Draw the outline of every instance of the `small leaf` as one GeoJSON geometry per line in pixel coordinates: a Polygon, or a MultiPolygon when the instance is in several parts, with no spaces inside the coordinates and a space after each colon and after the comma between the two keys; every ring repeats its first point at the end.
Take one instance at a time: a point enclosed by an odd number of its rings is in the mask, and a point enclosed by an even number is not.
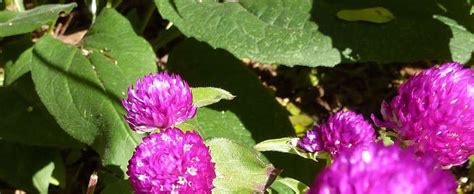
{"type": "Polygon", "coordinates": [[[274,165],[264,162],[261,155],[245,146],[224,138],[214,138],[205,142],[210,147],[212,159],[215,163],[217,178],[213,181],[215,187],[212,193],[263,193],[275,175],[276,169],[272,166],[274,165]]]}
{"type": "Polygon", "coordinates": [[[287,138],[274,139],[266,140],[255,145],[254,148],[258,151],[276,151],[286,153],[290,153],[290,152],[294,147],[291,142],[295,142],[299,139],[297,138],[285,137],[287,138]]]}
{"type": "Polygon", "coordinates": [[[292,193],[299,194],[305,194],[309,189],[309,187],[303,183],[295,179],[291,178],[277,178],[277,180],[271,186],[272,189],[277,190],[277,193],[282,193],[283,191],[287,191],[288,189],[292,191],[292,193]]]}
{"type": "Polygon", "coordinates": [[[322,151],[320,152],[312,153],[308,153],[303,150],[302,150],[296,146],[297,144],[298,138],[292,138],[288,137],[286,138],[272,139],[266,140],[255,145],[254,148],[258,151],[263,151],[261,152],[270,151],[286,153],[294,154],[304,158],[310,159],[316,161],[318,161],[318,159],[329,159],[329,157],[327,153],[322,151]]]}
{"type": "Polygon", "coordinates": [[[56,150],[36,147],[34,146],[27,146],[19,144],[6,142],[7,141],[0,140],[0,167],[0,179],[8,183],[17,188],[25,190],[34,193],[40,193],[44,194],[48,193],[49,182],[55,166],[53,160],[56,158],[60,157],[59,152],[56,150]]]}
{"type": "Polygon", "coordinates": [[[454,36],[449,40],[449,47],[451,52],[452,60],[462,63],[467,63],[471,58],[472,54],[470,54],[469,55],[469,51],[472,53],[474,52],[474,34],[454,20],[444,16],[438,15],[434,15],[434,19],[438,20],[443,23],[450,27],[451,32],[454,36]]]}
{"type": "Polygon", "coordinates": [[[192,88],[193,100],[193,104],[194,104],[198,107],[202,107],[219,102],[221,100],[231,100],[235,98],[230,92],[224,90],[219,88],[209,87],[198,87],[196,88],[192,88]]]}
{"type": "Polygon", "coordinates": [[[31,68],[32,54],[32,48],[28,48],[30,49],[25,50],[15,62],[7,64],[6,69],[5,67],[6,71],[5,85],[9,85],[11,84],[25,74],[29,72],[31,68]]]}
{"type": "Polygon", "coordinates": [[[4,37],[19,34],[27,33],[32,31],[40,27],[44,24],[55,21],[57,18],[59,13],[69,13],[73,8],[78,5],[75,3],[71,3],[69,4],[57,4],[45,5],[39,6],[30,10],[14,14],[9,12],[5,13],[0,12],[0,37],[4,37]]]}
{"type": "Polygon", "coordinates": [[[395,17],[388,9],[381,7],[372,7],[374,8],[369,8],[354,10],[342,10],[338,12],[337,13],[337,17],[343,20],[348,21],[363,21],[375,23],[386,23],[391,21],[396,18],[395,17]]]}

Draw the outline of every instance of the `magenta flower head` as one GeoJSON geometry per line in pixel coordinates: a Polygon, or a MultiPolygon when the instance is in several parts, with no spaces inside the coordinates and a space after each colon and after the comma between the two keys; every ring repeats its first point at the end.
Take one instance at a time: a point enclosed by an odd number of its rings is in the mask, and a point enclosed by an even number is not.
{"type": "Polygon", "coordinates": [[[335,114],[330,116],[327,121],[323,123],[319,126],[315,126],[312,130],[308,131],[306,135],[298,142],[299,147],[308,152],[312,152],[324,150],[328,152],[332,157],[336,157],[339,152],[349,149],[351,149],[356,146],[364,146],[375,142],[375,133],[371,124],[366,121],[362,115],[349,111],[340,111],[335,114]]]}
{"type": "Polygon", "coordinates": [[[127,112],[126,120],[134,131],[143,132],[149,132],[158,128],[161,129],[171,127],[195,116],[197,107],[192,104],[193,97],[190,89],[187,83],[178,75],[163,73],[157,73],[144,76],[142,79],[137,80],[134,89],[131,85],[128,90],[128,98],[121,101],[127,112]]]}
{"type": "Polygon", "coordinates": [[[177,128],[168,128],[158,133],[154,133],[144,138],[142,143],[138,146],[129,162],[127,173],[133,189],[136,194],[163,193],[210,193],[213,188],[213,181],[216,176],[215,169],[215,165],[211,160],[210,153],[203,140],[196,132],[183,132],[177,128]]]}
{"type": "Polygon", "coordinates": [[[333,193],[356,194],[417,194],[421,193],[426,194],[451,194],[456,193],[457,184],[454,176],[447,171],[435,168],[436,160],[433,158],[422,158],[416,157],[413,150],[402,150],[396,145],[386,147],[380,143],[375,143],[364,147],[359,147],[340,153],[332,165],[328,168],[322,171],[310,187],[309,194],[326,194],[333,193]]]}
{"type": "Polygon", "coordinates": [[[473,71],[468,68],[463,68],[461,64],[455,63],[448,63],[438,67],[430,68],[411,78],[399,87],[398,94],[389,103],[383,102],[381,110],[384,122],[378,121],[373,117],[374,121],[380,126],[394,129],[398,134],[401,139],[416,147],[418,154],[423,154],[434,155],[442,166],[448,167],[461,164],[467,160],[470,155],[474,154],[474,82],[473,71]]]}

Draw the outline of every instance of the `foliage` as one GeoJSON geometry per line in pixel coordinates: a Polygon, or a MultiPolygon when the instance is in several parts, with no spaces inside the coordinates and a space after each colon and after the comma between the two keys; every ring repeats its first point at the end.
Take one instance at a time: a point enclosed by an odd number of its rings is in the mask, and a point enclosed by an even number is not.
{"type": "MultiPolygon", "coordinates": [[[[0,190],[19,189],[34,193],[78,193],[94,187],[100,193],[132,193],[126,174],[128,162],[136,147],[146,135],[133,132],[123,117],[127,113],[120,101],[126,96],[127,88],[139,78],[147,74],[164,71],[178,74],[189,83],[198,112],[194,118],[176,126],[183,130],[196,130],[206,141],[216,166],[215,193],[305,193],[319,171],[330,162],[329,155],[306,153],[292,142],[316,121],[323,118],[300,101],[308,100],[325,105],[324,115],[337,111],[321,101],[325,94],[319,90],[331,80],[353,80],[359,73],[357,68],[372,64],[369,68],[392,72],[397,63],[406,63],[455,61],[472,65],[474,48],[474,20],[471,1],[393,0],[384,1],[366,0],[357,1],[303,0],[259,0],[217,1],[213,0],[79,1],[40,1],[0,0],[0,136],[0,190]],[[88,185],[92,172],[97,172],[100,181],[96,184],[88,185]],[[285,91],[273,87],[285,85],[285,91]],[[350,69],[346,64],[356,64],[350,69]],[[342,72],[334,75],[328,72],[342,72]]],[[[380,138],[389,145],[396,141],[396,135],[384,129],[379,131],[380,138]]],[[[382,82],[371,84],[364,77],[367,91],[388,83],[382,82]]],[[[364,99],[378,107],[381,102],[364,99]]]]}

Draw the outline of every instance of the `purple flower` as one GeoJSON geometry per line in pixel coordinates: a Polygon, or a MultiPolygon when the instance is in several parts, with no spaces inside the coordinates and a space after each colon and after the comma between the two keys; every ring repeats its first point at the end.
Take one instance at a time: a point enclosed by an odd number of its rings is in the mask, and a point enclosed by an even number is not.
{"type": "Polygon", "coordinates": [[[375,134],[372,125],[365,120],[363,116],[350,111],[339,111],[339,112],[329,117],[328,120],[319,126],[315,126],[312,130],[308,131],[306,135],[298,142],[299,147],[309,152],[321,151],[322,150],[329,152],[332,157],[336,157],[339,152],[358,146],[364,146],[375,142],[375,134]]]}
{"type": "Polygon", "coordinates": [[[307,131],[305,136],[298,141],[298,146],[304,150],[308,152],[312,152],[312,153],[320,151],[324,150],[323,149],[323,145],[320,134],[319,133],[317,130],[318,129],[313,129],[307,131]]]}
{"type": "Polygon", "coordinates": [[[356,194],[397,194],[401,193],[408,194],[416,194],[420,193],[427,194],[447,194],[456,193],[457,184],[454,176],[447,171],[435,168],[436,159],[430,158],[417,158],[412,150],[402,150],[396,144],[386,148],[383,144],[379,143],[364,147],[360,147],[340,153],[331,166],[320,173],[309,190],[308,194],[326,194],[333,193],[356,194]]]}
{"type": "Polygon", "coordinates": [[[129,87],[128,92],[128,98],[121,101],[127,111],[126,120],[134,131],[143,132],[149,132],[159,128],[161,129],[170,127],[185,121],[194,117],[197,108],[192,103],[193,97],[190,89],[187,83],[178,75],[163,73],[157,73],[144,76],[143,78],[136,81],[135,87],[129,87]]]}
{"type": "Polygon", "coordinates": [[[373,117],[374,121],[380,126],[394,129],[398,133],[399,137],[415,147],[418,154],[434,155],[442,166],[448,167],[461,164],[467,160],[470,155],[474,154],[474,81],[473,72],[470,68],[463,69],[462,65],[457,63],[448,63],[438,67],[430,68],[411,78],[400,87],[397,95],[389,103],[383,102],[381,112],[385,122],[379,121],[373,117]]]}
{"type": "Polygon", "coordinates": [[[133,189],[136,194],[163,193],[210,193],[213,188],[213,181],[216,176],[215,169],[215,164],[212,162],[209,150],[204,143],[202,138],[195,132],[183,132],[177,128],[168,128],[158,133],[154,133],[144,138],[142,143],[138,146],[129,162],[127,173],[133,189]]]}

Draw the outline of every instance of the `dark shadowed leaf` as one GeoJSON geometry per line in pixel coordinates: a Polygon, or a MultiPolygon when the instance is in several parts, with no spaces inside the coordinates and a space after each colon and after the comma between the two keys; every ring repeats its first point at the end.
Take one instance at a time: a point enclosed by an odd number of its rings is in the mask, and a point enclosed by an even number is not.
{"type": "Polygon", "coordinates": [[[81,143],[74,139],[62,130],[54,120],[51,115],[47,112],[36,94],[30,77],[26,77],[26,76],[7,88],[0,87],[0,116],[0,139],[11,142],[18,142],[23,144],[30,145],[53,147],[63,148],[76,147],[82,147],[81,143]]]}
{"type": "Polygon", "coordinates": [[[14,187],[28,191],[32,193],[38,193],[47,194],[48,190],[49,182],[55,167],[54,160],[60,157],[59,152],[56,150],[18,144],[10,143],[0,140],[0,164],[3,168],[0,168],[0,179],[10,184],[14,187]]]}
{"type": "MultiPolygon", "coordinates": [[[[237,97],[230,101],[222,101],[207,107],[199,108],[196,118],[188,122],[195,127],[204,138],[221,137],[227,138],[250,147],[259,142],[270,139],[294,136],[294,131],[288,118],[288,114],[262,84],[256,75],[240,61],[227,52],[220,49],[216,50],[205,44],[189,39],[180,44],[170,53],[168,67],[172,71],[181,75],[193,87],[216,87],[224,89],[237,97]]],[[[282,153],[270,152],[264,154],[276,168],[284,169],[283,176],[298,177],[307,184],[311,182],[318,168],[313,161],[282,153]]]]}

